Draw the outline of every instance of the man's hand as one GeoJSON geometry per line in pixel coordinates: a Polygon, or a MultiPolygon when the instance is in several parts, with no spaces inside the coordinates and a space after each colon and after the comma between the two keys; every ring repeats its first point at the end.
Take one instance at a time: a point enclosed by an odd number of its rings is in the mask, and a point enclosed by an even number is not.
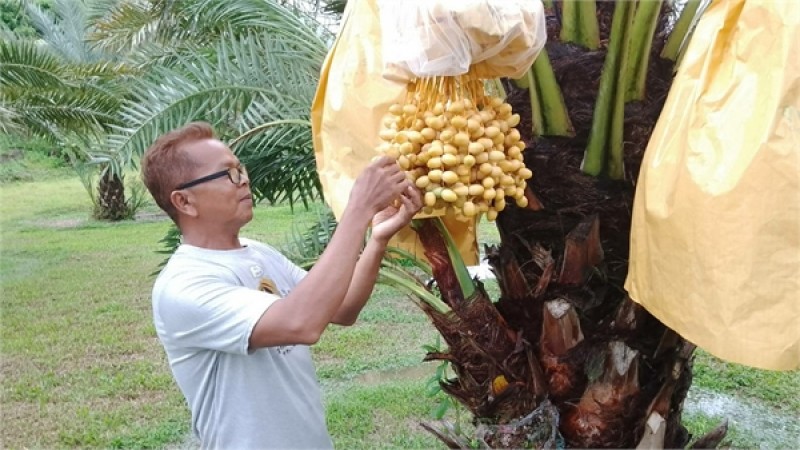
{"type": "Polygon", "coordinates": [[[384,243],[388,242],[389,239],[403,227],[409,223],[413,217],[422,208],[422,197],[420,192],[416,187],[408,186],[399,198],[399,207],[391,205],[376,214],[373,218],[372,239],[384,243]]]}
{"type": "Polygon", "coordinates": [[[385,156],[377,159],[366,167],[357,179],[351,191],[348,203],[348,209],[352,208],[367,213],[367,219],[388,207],[397,198],[412,185],[395,161],[391,158],[385,156]]]}

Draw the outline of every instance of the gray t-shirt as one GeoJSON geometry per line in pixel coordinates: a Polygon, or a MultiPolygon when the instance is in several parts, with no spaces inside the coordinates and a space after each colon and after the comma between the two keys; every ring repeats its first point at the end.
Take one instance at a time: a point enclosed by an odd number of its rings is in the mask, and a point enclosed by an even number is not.
{"type": "Polygon", "coordinates": [[[320,390],[309,348],[301,345],[264,348],[248,352],[249,337],[257,321],[278,298],[285,295],[305,276],[305,272],[271,247],[246,239],[239,239],[244,248],[225,251],[211,250],[185,245],[180,246],[157,278],[153,290],[154,327],[166,351],[172,372],[191,409],[193,430],[205,448],[332,448],[326,425],[320,390]]]}

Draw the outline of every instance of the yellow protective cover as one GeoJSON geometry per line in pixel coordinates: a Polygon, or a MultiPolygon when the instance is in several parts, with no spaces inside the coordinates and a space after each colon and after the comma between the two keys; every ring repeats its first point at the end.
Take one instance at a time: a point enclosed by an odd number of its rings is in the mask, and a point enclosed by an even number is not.
{"type": "MultiPolygon", "coordinates": [[[[347,4],[338,36],[323,65],[319,85],[311,110],[313,139],[318,171],[325,196],[336,217],[340,219],[348,200],[350,191],[357,176],[379,152],[375,148],[380,144],[379,132],[390,105],[403,100],[407,91],[407,81],[400,77],[383,78],[384,64],[381,52],[381,33],[377,0],[350,0],[347,4]]],[[[475,218],[460,220],[453,216],[444,216],[443,220],[467,265],[478,264],[476,233],[477,222],[475,218]]],[[[402,248],[424,258],[422,247],[414,232],[407,228],[399,233],[390,245],[402,248]]]]}
{"type": "Polygon", "coordinates": [[[688,340],[724,360],[762,368],[784,370],[800,368],[800,8],[795,1],[753,0],[715,0],[701,18],[681,63],[668,98],[644,156],[634,202],[629,274],[625,286],[633,299],[688,340]]]}

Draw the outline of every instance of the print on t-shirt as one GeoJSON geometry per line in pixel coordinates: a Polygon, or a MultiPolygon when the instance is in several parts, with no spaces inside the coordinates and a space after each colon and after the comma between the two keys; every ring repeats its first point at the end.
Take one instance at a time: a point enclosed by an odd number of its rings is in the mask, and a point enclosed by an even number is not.
{"type": "Polygon", "coordinates": [[[276,285],[270,278],[262,277],[259,283],[259,290],[275,295],[282,296],[278,289],[276,285]]]}

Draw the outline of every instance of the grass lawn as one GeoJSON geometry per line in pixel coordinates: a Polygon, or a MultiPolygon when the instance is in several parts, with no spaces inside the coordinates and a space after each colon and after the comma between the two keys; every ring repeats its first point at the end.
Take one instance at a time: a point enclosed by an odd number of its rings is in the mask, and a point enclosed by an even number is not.
{"type": "MultiPolygon", "coordinates": [[[[187,440],[189,415],[181,395],[173,381],[152,325],[149,294],[153,279],[151,274],[165,256],[155,253],[170,224],[150,205],[139,220],[113,224],[95,222],[89,218],[90,202],[78,178],[61,175],[33,181],[0,184],[0,277],[2,281],[1,320],[2,420],[0,442],[4,448],[108,447],[125,448],[161,448],[179,446],[187,440]]],[[[326,400],[330,430],[338,448],[444,448],[418,426],[418,421],[429,420],[440,399],[426,396],[426,385],[436,366],[422,363],[423,345],[436,343],[436,332],[412,302],[389,288],[379,288],[354,328],[331,328],[313,350],[326,400]]],[[[750,401],[785,418],[800,415],[800,374],[760,371],[722,362],[700,351],[697,358],[695,385],[708,391],[750,401]]],[[[298,210],[292,213],[287,206],[259,207],[243,235],[263,239],[278,246],[289,236],[295,224],[312,223],[317,213],[298,210]]],[[[754,431],[732,424],[732,445],[742,447],[758,446],[773,431],[768,428],[754,431]]],[[[688,424],[697,434],[713,426],[719,420],[713,413],[699,412],[690,416],[688,424]]],[[[482,230],[481,242],[497,241],[497,233],[489,225],[482,230]]],[[[796,447],[797,441],[778,441],[774,447],[796,447]]]]}

